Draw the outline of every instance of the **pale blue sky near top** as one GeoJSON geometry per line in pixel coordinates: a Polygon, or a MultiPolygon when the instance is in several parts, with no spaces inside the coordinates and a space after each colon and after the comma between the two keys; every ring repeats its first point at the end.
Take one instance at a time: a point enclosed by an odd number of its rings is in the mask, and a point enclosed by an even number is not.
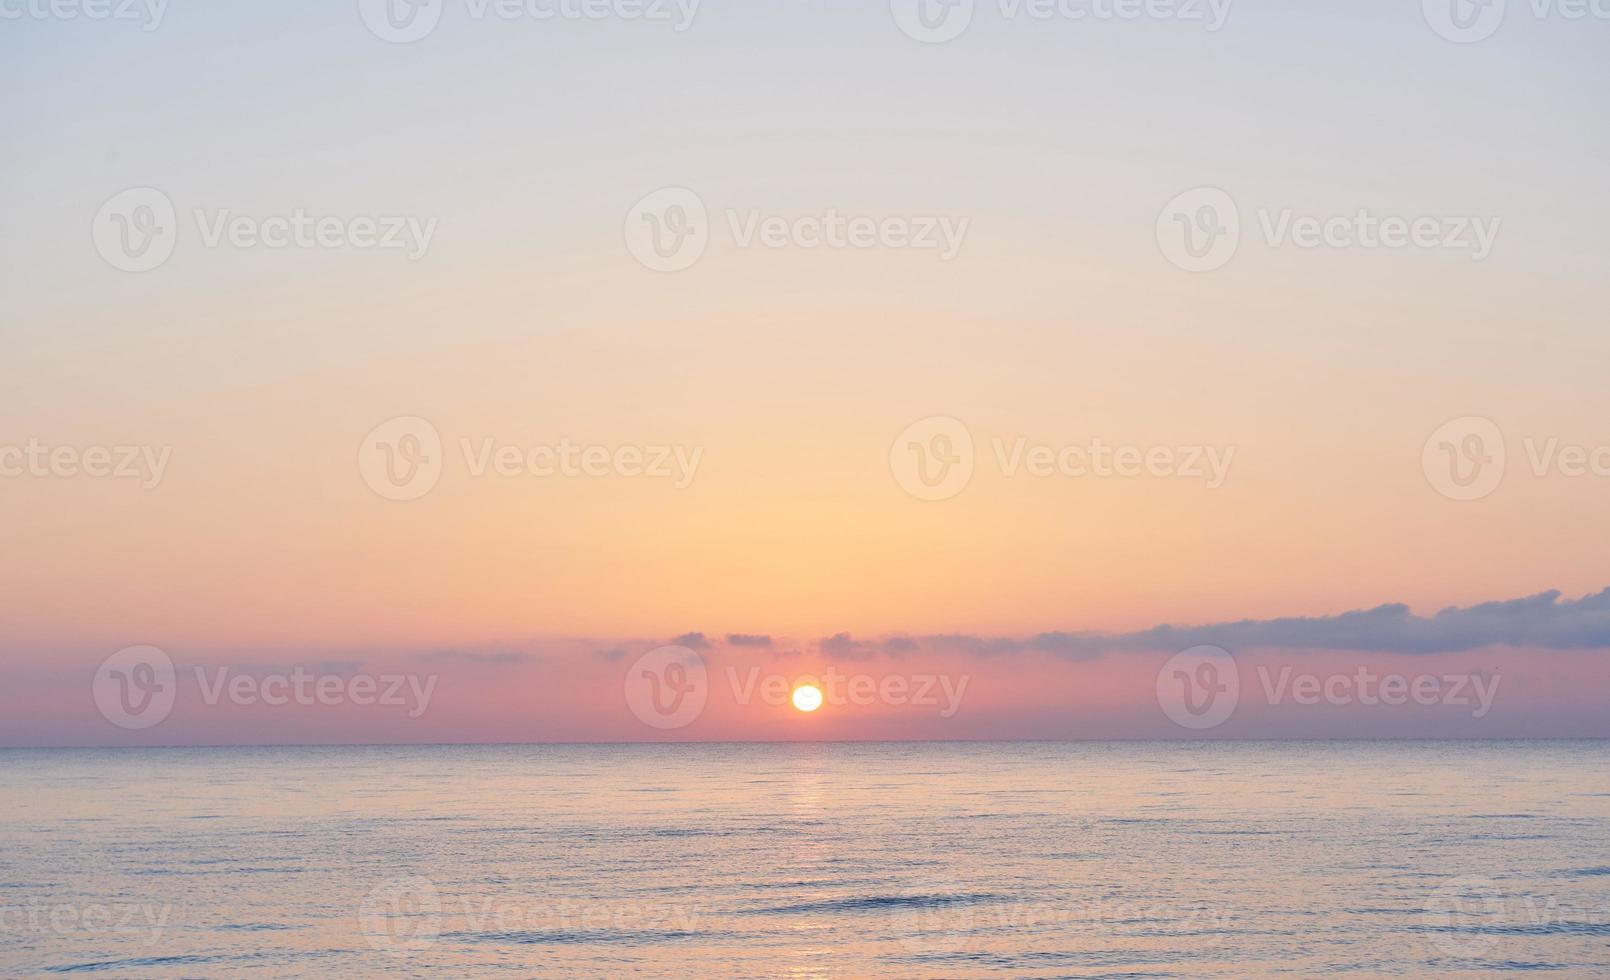
{"type": "MultiPolygon", "coordinates": [[[[166,390],[217,380],[216,365],[234,363],[242,373],[355,354],[375,339],[361,313],[405,297],[385,336],[394,345],[438,343],[435,327],[406,318],[416,290],[500,289],[518,278],[555,314],[627,322],[643,313],[616,277],[621,216],[642,193],[665,184],[695,187],[712,206],[966,213],[973,221],[970,249],[940,277],[842,282],[843,292],[765,282],[766,294],[808,304],[836,294],[860,303],[875,286],[899,291],[917,307],[942,290],[945,308],[1059,316],[1058,290],[1096,287],[1156,259],[1151,223],[1163,201],[1188,186],[1222,185],[1245,207],[1501,214],[1506,228],[1493,263],[1467,273],[1473,286],[1568,297],[1568,313],[1536,328],[1574,343],[1593,340],[1583,273],[1606,259],[1610,21],[1535,20],[1520,3],[1491,40],[1460,46],[1436,37],[1413,2],[1237,3],[1218,33],[1188,23],[1003,20],[995,2],[980,3],[969,31],[950,43],[925,46],[899,33],[886,3],[705,0],[685,33],[666,23],[470,20],[464,0],[448,0],[440,29],[420,43],[392,46],[368,33],[353,2],[172,2],[154,32],[133,22],[0,21],[0,148],[5,161],[0,327],[15,345],[0,380],[27,387],[78,351],[110,364],[123,356],[166,390]],[[429,264],[298,266],[298,284],[345,292],[343,324],[320,323],[317,345],[283,343],[298,306],[281,267],[239,253],[195,254],[158,277],[132,278],[109,271],[91,249],[86,227],[100,203],[125,186],[160,187],[180,209],[432,214],[441,222],[429,264]],[[226,291],[240,315],[219,337],[220,304],[198,312],[196,297],[226,291]],[[290,307],[271,324],[248,314],[290,307]]],[[[742,293],[745,281],[652,281],[644,287],[701,303],[742,293]]],[[[487,320],[457,325],[459,335],[545,329],[538,317],[515,326],[487,320]]]]}

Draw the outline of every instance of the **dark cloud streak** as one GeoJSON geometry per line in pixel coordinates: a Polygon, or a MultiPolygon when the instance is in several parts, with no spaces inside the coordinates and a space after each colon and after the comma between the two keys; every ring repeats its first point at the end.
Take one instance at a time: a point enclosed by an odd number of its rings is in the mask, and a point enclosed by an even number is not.
{"type": "Polygon", "coordinates": [[[1415,616],[1405,604],[1390,604],[1328,616],[1248,620],[1184,627],[1165,625],[1128,633],[1048,632],[1025,638],[948,634],[926,637],[926,644],[936,649],[959,650],[983,657],[1030,652],[1047,653],[1070,659],[1093,659],[1109,653],[1173,651],[1199,645],[1212,645],[1234,650],[1266,648],[1427,654],[1463,651],[1494,646],[1527,647],[1557,650],[1610,649],[1610,588],[1577,600],[1560,601],[1561,592],[1554,590],[1519,599],[1489,602],[1467,607],[1448,607],[1431,616],[1415,616]]]}

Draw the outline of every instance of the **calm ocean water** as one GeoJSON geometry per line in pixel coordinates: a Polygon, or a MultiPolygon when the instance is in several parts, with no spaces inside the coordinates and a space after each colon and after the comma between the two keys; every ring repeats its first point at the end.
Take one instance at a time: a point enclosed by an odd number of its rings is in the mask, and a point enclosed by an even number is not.
{"type": "Polygon", "coordinates": [[[1268,974],[1451,975],[1542,969],[1563,976],[1610,975],[1610,743],[1219,743],[973,743],[0,751],[0,976],[88,973],[121,977],[455,976],[1186,977],[1268,974]]]}

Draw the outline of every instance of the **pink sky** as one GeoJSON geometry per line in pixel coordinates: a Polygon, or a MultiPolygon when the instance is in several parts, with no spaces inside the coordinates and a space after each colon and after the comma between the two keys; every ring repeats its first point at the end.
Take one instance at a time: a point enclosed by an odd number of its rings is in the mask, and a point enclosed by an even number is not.
{"type": "MultiPolygon", "coordinates": [[[[1600,695],[1610,681],[1610,663],[1593,643],[1607,623],[1600,596],[1575,601],[1547,595],[1422,617],[1393,607],[1334,617],[1227,623],[1174,631],[1108,634],[890,636],[860,640],[845,633],[803,642],[780,636],[696,634],[620,643],[554,639],[479,649],[271,656],[235,651],[226,656],[163,648],[173,665],[171,704],[150,727],[124,727],[105,713],[95,665],[64,668],[49,663],[64,656],[54,650],[16,671],[0,698],[0,742],[12,745],[76,745],[725,740],[1479,737],[1602,737],[1610,734],[1600,695]],[[1180,650],[1199,650],[1203,640],[1221,640],[1240,684],[1233,708],[1207,728],[1178,723],[1170,711],[1180,650]],[[649,691],[650,682],[698,687],[700,707],[675,717],[668,710],[674,690],[649,691]],[[827,702],[812,714],[795,710],[788,697],[802,683],[818,686],[827,702]],[[1323,644],[1345,642],[1362,649],[1334,649],[1323,644]],[[1160,650],[1159,635],[1176,644],[1160,650]]],[[[100,672],[127,673],[130,664],[113,662],[100,672]]]]}

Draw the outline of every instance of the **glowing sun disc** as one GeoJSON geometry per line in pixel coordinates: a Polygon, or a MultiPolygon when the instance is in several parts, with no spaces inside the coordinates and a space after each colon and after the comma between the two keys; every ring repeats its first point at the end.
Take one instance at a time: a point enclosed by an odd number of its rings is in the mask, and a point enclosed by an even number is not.
{"type": "Polygon", "coordinates": [[[803,685],[792,691],[792,702],[795,708],[803,712],[813,712],[821,706],[823,699],[822,693],[817,687],[810,685],[803,685]]]}

